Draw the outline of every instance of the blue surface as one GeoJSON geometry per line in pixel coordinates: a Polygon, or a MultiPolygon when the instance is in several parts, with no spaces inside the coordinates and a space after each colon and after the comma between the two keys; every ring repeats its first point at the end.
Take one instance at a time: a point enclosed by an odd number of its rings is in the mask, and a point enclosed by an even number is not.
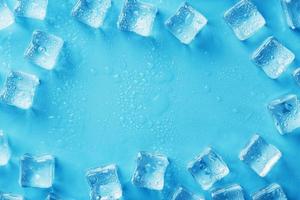
{"type": "MultiPolygon", "coordinates": [[[[164,28],[164,21],[175,12],[182,0],[163,1],[155,0],[151,1],[160,8],[151,38],[145,38],[126,32],[119,31],[116,27],[117,18],[123,2],[115,0],[102,29],[94,30],[78,22],[69,15],[76,0],[50,0],[46,21],[38,21],[27,19],[17,19],[17,23],[7,29],[0,31],[0,69],[2,82],[7,69],[11,68],[33,73],[40,77],[41,84],[36,97],[33,110],[26,112],[1,104],[0,115],[1,128],[8,134],[13,151],[13,159],[9,166],[0,169],[0,187],[2,191],[24,194],[29,199],[43,199],[48,191],[33,189],[22,189],[18,184],[18,158],[25,153],[40,154],[54,154],[57,158],[55,188],[61,196],[82,200],[88,198],[88,186],[84,176],[87,169],[117,162],[120,169],[120,177],[124,187],[125,199],[159,199],[161,194],[138,189],[129,182],[133,171],[138,150],[157,151],[170,157],[173,182],[183,185],[193,192],[209,195],[201,190],[186,169],[186,165],[207,146],[215,148],[228,164],[232,172],[216,186],[231,183],[240,183],[249,195],[267,184],[275,181],[282,185],[290,199],[299,199],[300,170],[299,147],[299,134],[283,136],[279,135],[266,108],[268,102],[286,93],[299,93],[299,88],[290,74],[299,62],[298,58],[283,76],[275,81],[268,78],[263,71],[254,65],[249,59],[252,53],[267,36],[273,35],[294,52],[298,57],[300,49],[299,33],[288,28],[283,17],[279,1],[275,0],[264,1],[254,0],[267,22],[267,26],[245,42],[240,42],[222,19],[223,13],[236,1],[202,0],[190,0],[191,4],[208,18],[208,24],[190,46],[183,45],[164,28]],[[61,37],[66,41],[63,59],[52,73],[31,64],[23,58],[23,54],[29,43],[32,32],[36,29],[43,30],[61,37]],[[282,151],[283,157],[266,178],[260,178],[247,166],[238,159],[239,152],[255,132],[282,151]]],[[[11,0],[10,7],[15,4],[11,0]]]]}

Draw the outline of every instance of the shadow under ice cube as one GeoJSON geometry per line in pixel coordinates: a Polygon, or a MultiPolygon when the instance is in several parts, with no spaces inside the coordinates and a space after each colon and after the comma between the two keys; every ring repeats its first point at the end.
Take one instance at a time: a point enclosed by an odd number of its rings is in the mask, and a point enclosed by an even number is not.
{"type": "Polygon", "coordinates": [[[285,15],[288,26],[293,29],[299,29],[300,27],[300,1],[298,0],[281,0],[281,3],[284,14],[285,15]]]}
{"type": "Polygon", "coordinates": [[[62,39],[54,35],[41,31],[34,31],[32,37],[32,39],[28,47],[25,52],[25,58],[26,58],[31,62],[45,69],[49,70],[53,69],[56,63],[63,46],[64,43],[62,39]]]}
{"type": "Polygon", "coordinates": [[[54,179],[55,167],[55,159],[53,156],[49,155],[37,156],[33,156],[29,154],[26,154],[20,158],[20,175],[19,182],[22,187],[44,188],[51,188],[53,184],[54,179]]]}
{"type": "Polygon", "coordinates": [[[122,196],[122,188],[119,179],[117,171],[117,166],[115,165],[108,165],[108,166],[92,169],[87,172],[86,177],[91,190],[90,195],[90,199],[93,200],[116,200],[121,198],[122,196]]]}
{"type": "Polygon", "coordinates": [[[179,187],[175,192],[173,195],[171,200],[204,200],[204,198],[197,196],[186,190],[185,188],[179,187]]]}
{"type": "Polygon", "coordinates": [[[42,20],[46,17],[48,2],[48,0],[17,0],[16,5],[14,11],[16,15],[17,16],[22,17],[35,19],[42,20]]]}
{"type": "Polygon", "coordinates": [[[7,193],[2,193],[4,194],[0,194],[0,199],[3,200],[24,200],[24,197],[20,195],[13,194],[7,193]]]}
{"type": "Polygon", "coordinates": [[[94,28],[98,28],[102,26],[108,10],[111,6],[111,0],[78,0],[78,1],[75,5],[72,11],[72,16],[73,16],[79,21],[89,26],[94,28]]]}
{"type": "Polygon", "coordinates": [[[7,165],[11,157],[11,151],[9,146],[7,137],[4,134],[2,130],[0,130],[0,166],[4,166],[7,165]]]}
{"type": "Polygon", "coordinates": [[[164,179],[167,168],[169,164],[169,162],[168,158],[163,155],[144,152],[139,152],[138,155],[136,163],[136,168],[134,172],[134,174],[132,178],[132,182],[135,186],[144,188],[152,190],[162,190],[164,186],[164,179]]]}
{"type": "Polygon", "coordinates": [[[273,183],[271,184],[265,188],[257,192],[253,195],[252,194],[252,199],[255,200],[287,200],[287,198],[281,186],[276,183],[273,183]]]}
{"type": "Polygon", "coordinates": [[[222,188],[214,190],[211,195],[213,200],[245,200],[244,192],[242,187],[240,185],[236,184],[232,184],[232,185],[222,188]]]}
{"type": "Polygon", "coordinates": [[[238,39],[243,40],[245,40],[249,38],[264,26],[266,22],[264,18],[253,3],[249,0],[242,0],[237,3],[231,8],[225,12],[224,17],[224,18],[226,22],[234,32],[238,39]]]}
{"type": "Polygon", "coordinates": [[[117,25],[120,30],[125,31],[133,32],[142,36],[148,36],[151,34],[153,25],[157,12],[157,8],[155,7],[151,4],[146,3],[136,0],[125,0],[123,7],[118,20],[117,25]]]}
{"type": "Polygon", "coordinates": [[[220,180],[229,174],[229,169],[226,164],[221,157],[214,150],[210,148],[206,148],[203,153],[199,155],[196,159],[188,164],[188,169],[194,178],[200,185],[204,190],[207,190],[211,188],[214,184],[216,182],[220,180]]]}
{"type": "Polygon", "coordinates": [[[199,12],[192,7],[189,3],[185,2],[179,7],[179,8],[174,15],[169,18],[165,23],[165,25],[170,32],[184,44],[188,44],[192,42],[192,41],[200,31],[207,23],[207,19],[199,12]]]}
{"type": "Polygon", "coordinates": [[[28,109],[32,106],[37,86],[39,85],[39,79],[34,75],[33,75],[18,71],[13,71],[9,72],[5,82],[4,88],[2,90],[0,96],[1,101],[9,105],[10,105],[23,109],[28,109]]]}
{"type": "Polygon", "coordinates": [[[281,153],[276,147],[272,145],[267,143],[262,137],[256,134],[250,139],[250,140],[244,149],[240,152],[239,157],[239,159],[252,168],[259,176],[263,177],[267,175],[272,168],[278,161],[281,157],[281,153]]]}
{"type": "Polygon", "coordinates": [[[277,39],[272,36],[268,38],[267,38],[258,49],[254,52],[252,56],[252,60],[257,66],[261,67],[266,74],[268,76],[273,79],[277,79],[287,68],[293,61],[295,57],[294,53],[280,43],[277,39]]]}
{"type": "Polygon", "coordinates": [[[13,13],[11,11],[8,7],[4,0],[0,0],[0,30],[6,28],[12,24],[13,24],[15,20],[14,19],[13,13]]]}

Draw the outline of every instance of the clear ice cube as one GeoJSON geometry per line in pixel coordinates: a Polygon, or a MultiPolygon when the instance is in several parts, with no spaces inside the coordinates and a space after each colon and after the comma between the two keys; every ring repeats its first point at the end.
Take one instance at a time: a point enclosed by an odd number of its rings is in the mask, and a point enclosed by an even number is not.
{"type": "Polygon", "coordinates": [[[11,11],[8,7],[4,0],[0,0],[0,30],[1,30],[8,27],[9,26],[14,23],[15,20],[14,19],[13,13],[11,11]]]}
{"type": "Polygon", "coordinates": [[[91,190],[90,195],[90,199],[93,200],[116,200],[121,198],[122,196],[122,187],[120,183],[117,171],[117,166],[115,165],[108,165],[108,166],[92,169],[87,172],[86,177],[91,190]]]}
{"type": "Polygon", "coordinates": [[[125,0],[123,7],[118,20],[117,25],[120,30],[125,31],[133,32],[142,36],[147,36],[151,35],[152,29],[157,12],[157,8],[155,7],[151,4],[145,3],[138,0],[125,0]]]}
{"type": "Polygon", "coordinates": [[[252,56],[252,60],[255,64],[263,69],[263,70],[267,75],[268,76],[273,79],[277,79],[287,68],[293,61],[295,57],[294,53],[280,43],[275,37],[271,36],[271,37],[267,38],[258,49],[256,49],[252,56]]]}
{"type": "Polygon", "coordinates": [[[194,178],[200,185],[204,190],[207,190],[211,188],[214,184],[216,182],[220,180],[229,174],[229,169],[226,164],[221,157],[214,150],[210,148],[206,148],[195,160],[191,161],[188,165],[188,169],[194,178]]]}
{"type": "Polygon", "coordinates": [[[259,176],[263,177],[267,175],[272,168],[278,161],[281,157],[281,153],[276,147],[272,145],[267,143],[262,137],[256,134],[250,139],[250,140],[246,146],[242,150],[239,155],[239,159],[252,168],[259,176]]]}
{"type": "Polygon", "coordinates": [[[37,86],[39,85],[39,79],[34,75],[33,75],[18,71],[10,71],[7,76],[4,87],[1,92],[0,97],[1,101],[9,105],[10,105],[23,109],[28,109],[32,106],[37,86]]]}
{"type": "Polygon", "coordinates": [[[172,196],[171,200],[204,200],[204,198],[199,196],[197,196],[186,190],[185,188],[179,187],[172,196]]]}
{"type": "Polygon", "coordinates": [[[297,84],[300,86],[300,68],[298,68],[294,70],[293,75],[294,78],[297,84]]]}
{"type": "Polygon", "coordinates": [[[213,200],[226,200],[224,199],[233,200],[245,200],[244,192],[242,187],[240,185],[236,184],[234,184],[218,189],[214,190],[211,195],[213,200]]]}
{"type": "Polygon", "coordinates": [[[53,156],[49,155],[37,156],[33,156],[29,154],[26,154],[21,157],[20,162],[20,175],[19,182],[22,187],[44,188],[48,188],[52,187],[54,181],[55,163],[55,159],[53,156]]]}
{"type": "Polygon", "coordinates": [[[299,100],[297,96],[293,94],[290,94],[274,100],[268,105],[268,109],[272,117],[276,127],[280,134],[285,134],[290,133],[294,131],[299,128],[300,128],[300,104],[299,100]]]}
{"type": "Polygon", "coordinates": [[[111,0],[78,0],[78,1],[75,5],[72,11],[72,16],[73,16],[79,21],[85,24],[94,28],[98,28],[102,26],[108,10],[111,6],[111,0]]]}
{"type": "Polygon", "coordinates": [[[2,130],[0,130],[0,166],[3,166],[7,165],[11,157],[11,152],[8,142],[6,135],[5,136],[2,130]]]}
{"type": "Polygon", "coordinates": [[[64,43],[62,39],[54,35],[41,31],[38,30],[33,32],[32,39],[28,47],[25,52],[25,58],[26,58],[31,62],[45,69],[50,70],[54,68],[64,43]]]}
{"type": "Polygon", "coordinates": [[[14,194],[7,193],[3,193],[1,194],[0,195],[0,200],[24,200],[23,196],[14,194]]]}
{"type": "Polygon", "coordinates": [[[137,157],[136,166],[133,177],[132,178],[132,182],[135,186],[145,188],[152,190],[162,190],[164,186],[164,179],[167,168],[169,164],[169,161],[167,157],[163,155],[155,153],[141,152],[139,152],[137,157]]]}
{"type": "Polygon", "coordinates": [[[234,32],[238,39],[242,40],[246,40],[254,34],[264,26],[266,22],[264,18],[253,3],[249,0],[242,0],[237,3],[231,8],[225,12],[224,17],[225,21],[234,32]]]}
{"type": "Polygon", "coordinates": [[[284,14],[285,15],[288,26],[293,29],[299,29],[300,27],[300,1],[298,0],[281,0],[281,3],[284,14]]]}
{"type": "Polygon", "coordinates": [[[47,11],[48,1],[49,0],[17,0],[16,5],[14,11],[16,16],[35,19],[41,20],[45,19],[47,11]]]}
{"type": "Polygon", "coordinates": [[[265,188],[264,188],[257,192],[253,195],[252,194],[252,199],[255,200],[287,200],[287,198],[281,186],[276,183],[273,183],[271,184],[265,188]]]}
{"type": "Polygon", "coordinates": [[[189,3],[185,2],[178,8],[178,9],[175,14],[168,19],[165,23],[165,25],[170,32],[183,43],[185,44],[189,44],[196,36],[200,31],[207,23],[207,19],[199,12],[192,7],[189,3]]]}

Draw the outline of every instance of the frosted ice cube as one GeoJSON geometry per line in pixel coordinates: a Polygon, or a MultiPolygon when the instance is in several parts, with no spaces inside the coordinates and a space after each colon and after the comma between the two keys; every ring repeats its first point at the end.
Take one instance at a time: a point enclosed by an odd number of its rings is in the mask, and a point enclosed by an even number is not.
{"type": "Polygon", "coordinates": [[[160,154],[144,152],[143,151],[138,153],[138,155],[136,163],[136,168],[134,172],[134,174],[132,178],[132,182],[135,186],[145,188],[152,190],[162,190],[164,186],[164,178],[166,170],[169,164],[168,158],[165,156],[160,154]]]}
{"type": "Polygon", "coordinates": [[[171,200],[204,200],[204,198],[195,195],[186,190],[185,188],[179,187],[175,192],[173,195],[171,200]]]}
{"type": "Polygon", "coordinates": [[[111,6],[111,0],[78,0],[74,7],[72,11],[72,16],[73,16],[79,21],[94,28],[98,28],[102,26],[108,10],[111,6]]]}
{"type": "Polygon", "coordinates": [[[287,69],[288,65],[292,63],[295,58],[295,57],[294,53],[280,43],[277,39],[272,36],[268,38],[267,38],[258,49],[254,52],[252,56],[252,60],[257,66],[261,67],[264,71],[270,78],[275,79],[277,78],[287,69]]]}
{"type": "Polygon", "coordinates": [[[255,200],[287,200],[287,198],[281,186],[276,183],[273,183],[271,184],[265,188],[257,192],[253,195],[252,194],[252,199],[255,200]]]}
{"type": "Polygon", "coordinates": [[[229,169],[226,164],[221,157],[214,150],[210,148],[206,148],[203,153],[198,156],[195,160],[191,161],[188,165],[188,169],[194,178],[200,185],[204,190],[208,190],[212,187],[214,183],[220,180],[229,174],[229,169]]]}
{"type": "Polygon", "coordinates": [[[300,86],[300,68],[296,68],[298,69],[294,70],[293,75],[294,78],[297,84],[300,86]]]}
{"type": "Polygon", "coordinates": [[[272,168],[278,161],[281,157],[281,153],[276,147],[272,145],[267,143],[262,137],[256,134],[250,139],[250,140],[244,149],[243,148],[239,155],[239,159],[252,168],[259,176],[263,177],[267,175],[272,168]]]}
{"type": "Polygon", "coordinates": [[[23,109],[28,109],[32,106],[35,94],[36,89],[39,84],[39,79],[34,75],[33,75],[18,71],[13,71],[9,72],[5,82],[4,88],[2,90],[0,94],[0,97],[1,101],[9,105],[10,105],[23,109]]]}
{"type": "Polygon", "coordinates": [[[48,0],[17,0],[16,5],[14,11],[16,15],[16,16],[30,18],[41,20],[42,20],[46,17],[48,2],[48,0]]]}
{"type": "Polygon", "coordinates": [[[283,9],[284,15],[285,15],[288,26],[293,29],[300,28],[300,1],[298,0],[281,0],[281,4],[283,9]]]}
{"type": "Polygon", "coordinates": [[[122,189],[118,176],[117,170],[117,166],[115,165],[108,165],[108,166],[92,169],[87,172],[86,177],[91,190],[90,197],[91,200],[116,200],[121,198],[122,196],[122,189]]]}
{"type": "Polygon", "coordinates": [[[64,43],[62,39],[54,35],[46,33],[47,32],[39,31],[38,30],[33,32],[32,39],[28,47],[25,52],[25,58],[26,58],[31,62],[45,69],[50,70],[54,68],[57,61],[59,55],[62,49],[64,43]]]}
{"type": "Polygon", "coordinates": [[[274,100],[268,105],[268,109],[272,117],[276,127],[280,134],[285,134],[290,133],[294,131],[299,128],[300,128],[300,104],[299,100],[297,96],[293,94],[290,94],[274,100]]]}
{"type": "Polygon", "coordinates": [[[8,142],[6,135],[5,136],[2,130],[0,130],[0,166],[2,166],[7,165],[7,164],[9,161],[11,157],[11,152],[8,142]]]}
{"type": "Polygon", "coordinates": [[[20,173],[19,182],[22,187],[46,188],[48,188],[52,187],[54,179],[55,165],[55,159],[53,156],[49,155],[37,156],[33,156],[29,154],[26,154],[21,157],[20,162],[20,173]]]}
{"type": "Polygon", "coordinates": [[[154,22],[157,12],[157,8],[155,7],[151,4],[146,3],[136,0],[125,0],[124,4],[117,23],[118,28],[123,31],[128,31],[133,32],[142,36],[149,36],[151,33],[154,22]]]}
{"type": "Polygon", "coordinates": [[[178,9],[175,14],[168,19],[165,23],[165,25],[170,32],[183,43],[185,44],[189,44],[207,23],[207,19],[199,12],[192,7],[189,3],[185,2],[178,8],[178,9]]]}
{"type": "Polygon", "coordinates": [[[225,12],[224,17],[224,18],[226,22],[234,32],[237,37],[241,40],[245,40],[252,36],[254,34],[264,26],[266,22],[264,18],[253,3],[249,0],[242,0],[237,3],[231,8],[225,12]]]}
{"type": "Polygon", "coordinates": [[[4,0],[0,0],[0,30],[5,28],[9,26],[14,23],[14,17],[12,12],[11,11],[8,7],[4,0]]]}
{"type": "Polygon", "coordinates": [[[0,195],[0,200],[24,200],[23,196],[14,194],[6,193],[4,193],[0,195]]]}
{"type": "Polygon", "coordinates": [[[214,190],[211,195],[213,200],[245,200],[244,192],[242,187],[240,185],[236,184],[231,184],[233,185],[229,185],[229,186],[214,190]]]}

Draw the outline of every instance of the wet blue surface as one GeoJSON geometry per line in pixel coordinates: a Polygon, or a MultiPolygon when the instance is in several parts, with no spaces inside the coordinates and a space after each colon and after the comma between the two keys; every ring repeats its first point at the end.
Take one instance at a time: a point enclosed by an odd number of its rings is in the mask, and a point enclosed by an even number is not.
{"type": "MultiPolygon", "coordinates": [[[[279,135],[266,108],[268,102],[284,94],[300,92],[291,74],[299,62],[300,43],[299,32],[290,30],[284,20],[279,0],[261,1],[255,0],[256,5],[267,21],[267,25],[250,39],[244,42],[238,40],[222,18],[224,12],[236,2],[232,0],[225,1],[211,0],[194,0],[188,1],[208,19],[208,24],[190,46],[183,45],[164,28],[164,21],[175,12],[182,0],[151,0],[159,9],[159,14],[156,19],[152,37],[145,38],[126,32],[119,31],[116,26],[118,15],[122,5],[121,0],[115,0],[102,29],[94,30],[74,20],[69,14],[76,0],[50,0],[46,20],[42,21],[18,18],[16,24],[0,32],[0,70],[2,82],[8,69],[18,69],[38,75],[42,81],[38,90],[33,110],[26,112],[1,104],[0,109],[0,121],[1,127],[9,137],[13,152],[13,157],[9,166],[0,168],[0,187],[2,191],[24,194],[27,199],[43,199],[48,191],[33,189],[22,189],[18,184],[18,158],[25,153],[38,154],[53,154],[57,159],[55,189],[63,197],[77,199],[88,199],[88,186],[84,176],[87,169],[114,163],[118,164],[125,199],[155,199],[165,198],[171,186],[179,184],[198,194],[205,194],[208,198],[210,193],[202,191],[186,169],[186,165],[208,145],[219,151],[232,172],[216,186],[238,183],[244,187],[248,195],[274,181],[282,185],[290,199],[299,199],[300,163],[298,157],[300,135],[296,134],[284,136],[279,135]],[[139,150],[156,151],[169,156],[171,163],[167,179],[167,190],[161,194],[138,189],[129,182],[135,166],[135,159],[139,150]],[[249,60],[252,53],[269,35],[273,35],[296,54],[296,60],[282,77],[275,81],[270,79],[249,60]],[[65,41],[64,53],[55,70],[50,72],[33,65],[24,59],[23,54],[29,43],[32,33],[36,28],[62,37],[65,41]],[[283,155],[281,160],[265,178],[261,178],[237,158],[239,152],[254,133],[258,133],[281,150],[283,155]]],[[[14,1],[10,0],[10,7],[14,6],[14,1]]]]}

